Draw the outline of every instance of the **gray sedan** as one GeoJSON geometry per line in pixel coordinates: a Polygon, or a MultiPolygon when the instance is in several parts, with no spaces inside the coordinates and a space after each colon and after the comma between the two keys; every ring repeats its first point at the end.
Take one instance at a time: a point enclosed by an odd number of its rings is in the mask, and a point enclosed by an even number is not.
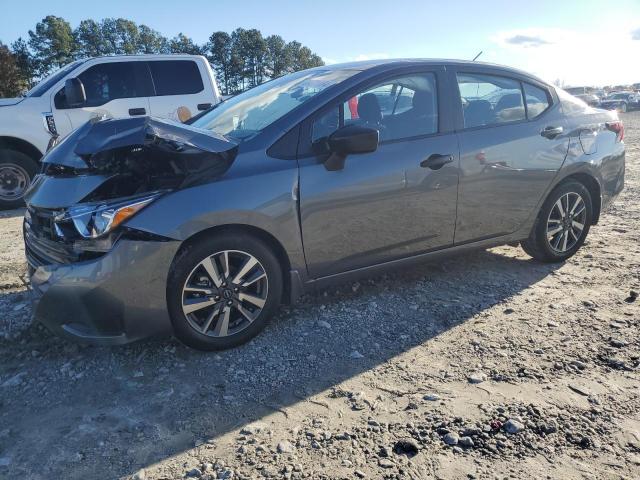
{"type": "Polygon", "coordinates": [[[615,112],[594,109],[538,78],[515,69],[474,62],[435,60],[391,60],[320,67],[283,76],[236,96],[182,124],[148,118],[105,120],[85,124],[45,155],[42,170],[27,195],[24,233],[36,318],[56,333],[88,343],[121,344],[156,334],[173,333],[188,346],[208,351],[240,345],[259,333],[280,303],[293,301],[308,290],[471,249],[519,242],[527,253],[541,262],[563,262],[582,247],[589,230],[623,187],[625,164],[624,129],[615,112]]]}

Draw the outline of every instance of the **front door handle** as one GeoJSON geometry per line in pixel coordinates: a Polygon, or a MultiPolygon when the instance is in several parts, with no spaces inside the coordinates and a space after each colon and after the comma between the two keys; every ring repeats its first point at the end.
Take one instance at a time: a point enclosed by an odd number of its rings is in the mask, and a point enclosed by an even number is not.
{"type": "Polygon", "coordinates": [[[563,127],[561,126],[555,127],[551,126],[547,126],[542,130],[541,135],[546,138],[550,139],[554,139],[555,138],[563,133],[563,127]]]}
{"type": "Polygon", "coordinates": [[[420,166],[424,168],[429,168],[433,170],[437,170],[449,163],[453,163],[453,155],[449,154],[444,155],[440,154],[432,154],[426,159],[421,162],[420,166]]]}
{"type": "Polygon", "coordinates": [[[146,115],[146,109],[144,108],[132,108],[128,110],[129,114],[129,115],[133,116],[146,115]]]}
{"type": "Polygon", "coordinates": [[[208,110],[213,105],[210,103],[199,103],[201,104],[197,104],[197,109],[200,111],[208,110]]]}

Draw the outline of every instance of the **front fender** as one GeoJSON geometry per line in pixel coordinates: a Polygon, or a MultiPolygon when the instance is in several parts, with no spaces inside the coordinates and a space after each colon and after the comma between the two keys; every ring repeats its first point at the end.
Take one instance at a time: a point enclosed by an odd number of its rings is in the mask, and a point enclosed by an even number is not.
{"type": "Polygon", "coordinates": [[[251,176],[229,176],[214,182],[172,192],[161,198],[142,211],[127,223],[128,227],[157,234],[183,242],[194,235],[211,228],[226,225],[248,225],[262,230],[273,236],[281,243],[288,255],[293,269],[304,269],[304,259],[300,231],[297,201],[297,169],[293,161],[288,168],[280,169],[251,176]]]}

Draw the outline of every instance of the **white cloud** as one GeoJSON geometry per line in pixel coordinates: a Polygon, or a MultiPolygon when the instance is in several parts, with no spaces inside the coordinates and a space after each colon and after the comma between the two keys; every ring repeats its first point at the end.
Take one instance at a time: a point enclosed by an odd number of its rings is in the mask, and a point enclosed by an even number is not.
{"type": "Polygon", "coordinates": [[[640,57],[640,42],[632,40],[637,33],[640,39],[640,30],[632,31],[632,26],[619,25],[615,27],[582,31],[563,29],[553,29],[535,28],[497,32],[491,39],[496,46],[490,60],[511,65],[536,74],[549,81],[557,79],[563,80],[567,85],[601,85],[640,82],[640,63],[634,60],[640,57]]]}

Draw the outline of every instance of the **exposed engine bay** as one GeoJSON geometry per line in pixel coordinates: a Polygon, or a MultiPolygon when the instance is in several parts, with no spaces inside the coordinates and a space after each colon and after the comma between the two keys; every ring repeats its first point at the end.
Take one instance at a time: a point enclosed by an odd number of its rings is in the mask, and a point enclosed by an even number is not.
{"type": "Polygon", "coordinates": [[[171,191],[213,181],[228,170],[237,155],[237,144],[223,137],[185,125],[149,117],[101,120],[89,122],[72,133],[44,156],[41,174],[37,175],[25,196],[27,207],[25,218],[25,233],[33,250],[37,251],[38,263],[77,261],[79,253],[107,251],[123,231],[117,227],[131,215],[161,196],[171,191]]]}

